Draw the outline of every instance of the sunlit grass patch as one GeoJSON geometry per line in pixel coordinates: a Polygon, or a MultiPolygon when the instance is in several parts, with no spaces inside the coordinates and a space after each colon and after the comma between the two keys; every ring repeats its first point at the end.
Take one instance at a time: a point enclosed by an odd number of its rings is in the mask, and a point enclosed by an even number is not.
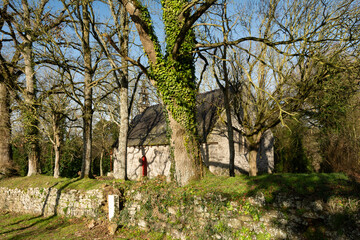
{"type": "Polygon", "coordinates": [[[68,189],[87,190],[100,188],[104,184],[116,184],[118,185],[123,183],[123,181],[117,180],[101,180],[86,178],[81,179],[79,178],[55,178],[51,176],[39,175],[33,175],[35,176],[23,177],[16,177],[4,179],[0,181],[0,187],[17,188],[22,189],[39,187],[37,188],[49,188],[51,187],[59,189],[68,189]]]}

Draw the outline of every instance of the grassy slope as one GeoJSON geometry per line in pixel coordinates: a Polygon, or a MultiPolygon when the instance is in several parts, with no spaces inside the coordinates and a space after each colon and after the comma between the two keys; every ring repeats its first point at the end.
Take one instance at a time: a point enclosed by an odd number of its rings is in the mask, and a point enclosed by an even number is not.
{"type": "Polygon", "coordinates": [[[177,187],[157,179],[139,182],[133,185],[133,188],[145,189],[152,192],[165,191],[170,195],[177,198],[181,198],[185,196],[204,196],[209,193],[225,197],[230,200],[236,200],[241,199],[247,196],[253,196],[260,192],[264,194],[267,202],[271,202],[277,194],[282,193],[307,197],[313,199],[321,199],[326,200],[332,197],[338,196],[355,198],[360,202],[360,184],[349,180],[344,174],[331,173],[333,174],[279,174],[263,175],[255,177],[251,177],[243,175],[234,177],[222,177],[210,175],[206,176],[203,180],[193,182],[184,187],[177,187]]]}
{"type": "Polygon", "coordinates": [[[124,228],[118,231],[115,236],[108,235],[107,223],[103,221],[97,222],[94,227],[90,229],[88,226],[91,220],[83,218],[68,218],[57,216],[43,217],[26,214],[22,215],[5,212],[0,211],[0,239],[5,240],[15,239],[19,240],[24,239],[38,240],[51,239],[64,239],[68,240],[89,239],[105,239],[109,240],[114,239],[166,239],[165,234],[153,232],[149,233],[136,229],[128,229],[124,228]]]}
{"type": "Polygon", "coordinates": [[[138,182],[126,182],[118,180],[82,179],[78,178],[74,179],[64,178],[60,178],[56,179],[50,176],[39,175],[28,177],[17,177],[0,180],[0,187],[19,188],[23,189],[31,187],[46,188],[52,187],[60,189],[70,189],[87,190],[100,188],[105,184],[112,185],[119,188],[126,188],[132,186],[142,188],[148,188],[155,191],[165,186],[169,191],[177,193],[177,195],[182,195],[183,193],[201,196],[209,192],[216,193],[226,196],[230,199],[235,199],[241,197],[254,195],[258,192],[264,193],[267,201],[271,201],[276,194],[281,193],[292,193],[297,195],[325,199],[334,196],[354,197],[359,199],[360,184],[349,180],[347,176],[339,173],[323,174],[314,174],[280,174],[262,175],[255,177],[249,177],[244,175],[233,177],[229,177],[209,175],[200,181],[195,181],[184,187],[177,187],[173,184],[166,183],[163,179],[145,180],[138,182]]]}
{"type": "Polygon", "coordinates": [[[0,238],[3,239],[62,239],[60,238],[69,239],[76,239],[75,232],[75,228],[84,228],[83,224],[81,220],[73,221],[69,221],[69,219],[63,218],[57,216],[53,216],[45,218],[40,216],[26,215],[16,215],[8,213],[3,212],[0,216],[0,238]]]}
{"type": "MultiPolygon", "coordinates": [[[[59,189],[70,189],[87,190],[100,188],[104,184],[112,184],[115,182],[112,180],[101,180],[85,178],[85,179],[76,178],[72,179],[66,178],[54,178],[50,176],[40,175],[34,175],[36,176],[24,177],[16,177],[0,180],[0,187],[17,188],[23,189],[30,188],[36,188],[34,187],[42,188],[46,188],[53,187],[59,189]]],[[[122,181],[117,181],[118,185],[122,181]]]]}
{"type": "Polygon", "coordinates": [[[226,177],[207,176],[202,182],[194,182],[185,188],[197,191],[200,195],[210,190],[212,192],[218,192],[231,198],[241,197],[245,195],[254,195],[258,192],[264,193],[267,201],[271,201],[276,194],[281,193],[290,193],[309,197],[322,198],[326,198],[338,195],[360,197],[358,194],[360,191],[360,184],[351,181],[343,174],[336,173],[328,174],[312,174],[279,174],[263,175],[255,177],[242,176],[238,176],[234,178],[226,177]]]}

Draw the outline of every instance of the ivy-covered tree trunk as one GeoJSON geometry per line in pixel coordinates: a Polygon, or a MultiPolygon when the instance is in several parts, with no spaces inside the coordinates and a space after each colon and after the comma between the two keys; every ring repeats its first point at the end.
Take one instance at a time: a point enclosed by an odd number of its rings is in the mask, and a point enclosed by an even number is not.
{"type": "Polygon", "coordinates": [[[162,17],[165,28],[166,42],[166,54],[163,56],[157,37],[153,28],[148,10],[138,0],[121,0],[135,25],[139,34],[144,50],[148,57],[151,68],[148,75],[160,94],[161,99],[168,112],[170,125],[172,133],[171,140],[171,144],[174,150],[174,154],[176,177],[177,182],[182,185],[186,184],[192,179],[197,179],[203,176],[202,162],[201,160],[199,139],[196,126],[196,90],[194,63],[193,52],[195,43],[194,34],[191,28],[195,22],[216,0],[210,0],[202,2],[196,9],[192,9],[195,5],[186,0],[162,0],[163,17],[162,17]]]}
{"type": "MultiPolygon", "coordinates": [[[[9,171],[13,169],[13,164],[11,150],[11,146],[10,142],[11,136],[10,113],[10,98],[8,90],[6,85],[4,79],[0,79],[0,179],[4,175],[6,176],[9,172],[9,171]]],[[[2,76],[0,73],[0,78],[2,78],[2,76]]]]}
{"type": "Polygon", "coordinates": [[[24,118],[23,120],[25,128],[28,156],[28,171],[27,176],[35,175],[40,173],[39,156],[40,158],[39,137],[39,131],[38,124],[39,126],[39,121],[37,117],[36,92],[36,83],[34,67],[32,48],[32,42],[25,42],[22,54],[24,58],[25,70],[26,85],[25,96],[25,107],[23,112],[24,118]]]}
{"type": "Polygon", "coordinates": [[[39,139],[39,122],[37,114],[37,105],[36,92],[37,88],[36,83],[36,79],[34,67],[35,66],[33,50],[33,44],[36,38],[35,35],[39,34],[33,29],[37,27],[38,22],[34,22],[31,16],[32,9],[27,1],[22,1],[21,18],[23,22],[21,26],[14,22],[16,29],[20,36],[23,42],[20,51],[23,58],[26,86],[24,94],[24,105],[22,110],[24,128],[25,130],[26,145],[28,158],[28,171],[27,176],[35,175],[40,173],[40,169],[39,160],[40,156],[39,139]]]}
{"type": "Polygon", "coordinates": [[[170,115],[169,114],[169,119],[170,127],[172,132],[171,137],[171,146],[174,151],[175,173],[175,177],[177,182],[182,185],[187,184],[191,180],[195,180],[199,179],[203,176],[203,172],[198,138],[192,134],[186,133],[187,130],[170,115]]]}

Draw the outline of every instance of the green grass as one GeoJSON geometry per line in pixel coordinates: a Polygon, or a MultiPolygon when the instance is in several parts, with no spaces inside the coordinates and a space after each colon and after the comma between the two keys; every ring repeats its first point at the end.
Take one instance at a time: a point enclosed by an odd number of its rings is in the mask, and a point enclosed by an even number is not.
{"type": "Polygon", "coordinates": [[[214,192],[234,198],[241,197],[245,195],[249,196],[254,195],[259,192],[263,193],[271,200],[275,193],[291,193],[299,195],[311,195],[315,197],[328,197],[336,195],[356,196],[360,189],[360,184],[350,181],[346,175],[337,173],[325,174],[314,174],[280,174],[262,175],[255,177],[244,176],[230,177],[207,176],[201,181],[196,181],[183,188],[185,190],[195,192],[200,195],[203,195],[210,191],[214,192]]]}
{"type": "Polygon", "coordinates": [[[76,228],[83,224],[79,222],[75,224],[68,220],[68,219],[56,216],[46,217],[37,216],[29,215],[16,215],[8,213],[0,214],[0,239],[62,239],[78,239],[76,235],[76,228]]]}
{"type": "Polygon", "coordinates": [[[166,237],[166,233],[161,233],[154,231],[147,232],[136,228],[123,228],[118,230],[114,236],[108,235],[107,222],[101,221],[96,222],[95,227],[90,229],[87,226],[90,220],[85,218],[68,218],[57,216],[44,217],[25,214],[15,214],[3,212],[0,211],[0,239],[5,240],[9,240],[14,239],[18,240],[25,239],[37,240],[52,239],[52,240],[61,239],[72,240],[83,239],[155,239],[163,240],[172,238],[166,237]]]}
{"type": "Polygon", "coordinates": [[[200,181],[194,181],[184,187],[176,187],[176,184],[168,183],[161,178],[152,179],[152,180],[145,179],[140,182],[126,182],[118,180],[102,180],[85,178],[83,179],[77,178],[73,179],[65,178],[54,178],[50,176],[39,175],[28,177],[17,177],[0,180],[0,187],[4,187],[25,189],[30,187],[47,188],[51,187],[59,189],[68,189],[87,190],[100,188],[105,184],[126,188],[131,185],[143,189],[147,188],[150,191],[158,191],[161,189],[169,189],[178,195],[192,195],[203,196],[210,192],[220,194],[233,199],[254,195],[259,192],[264,193],[268,201],[271,201],[274,195],[278,193],[293,193],[299,195],[312,195],[316,197],[322,196],[326,198],[337,195],[354,196],[358,197],[355,193],[360,191],[360,184],[350,181],[346,175],[338,173],[324,174],[268,174],[255,177],[251,177],[244,175],[234,177],[216,176],[210,174],[200,181]]]}
{"type": "Polygon", "coordinates": [[[39,187],[37,188],[47,188],[51,187],[59,189],[67,189],[88,190],[100,188],[104,184],[116,184],[118,185],[123,184],[123,181],[107,180],[101,180],[86,178],[83,179],[77,178],[72,179],[68,178],[53,178],[52,176],[38,175],[27,177],[16,177],[4,179],[0,181],[0,187],[17,188],[22,189],[39,187]]]}

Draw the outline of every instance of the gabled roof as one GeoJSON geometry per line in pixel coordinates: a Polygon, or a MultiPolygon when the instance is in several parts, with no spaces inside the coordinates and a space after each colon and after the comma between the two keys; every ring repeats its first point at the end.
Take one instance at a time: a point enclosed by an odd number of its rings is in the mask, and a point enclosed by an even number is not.
{"type": "MultiPolygon", "coordinates": [[[[158,104],[147,108],[144,112],[136,116],[132,121],[129,128],[128,142],[128,146],[160,145],[168,145],[168,140],[166,136],[166,123],[164,113],[164,107],[160,104],[158,104]]],[[[218,119],[220,114],[223,109],[223,94],[219,89],[197,95],[197,113],[198,131],[202,142],[205,142],[208,135],[210,133],[218,119]]]]}

